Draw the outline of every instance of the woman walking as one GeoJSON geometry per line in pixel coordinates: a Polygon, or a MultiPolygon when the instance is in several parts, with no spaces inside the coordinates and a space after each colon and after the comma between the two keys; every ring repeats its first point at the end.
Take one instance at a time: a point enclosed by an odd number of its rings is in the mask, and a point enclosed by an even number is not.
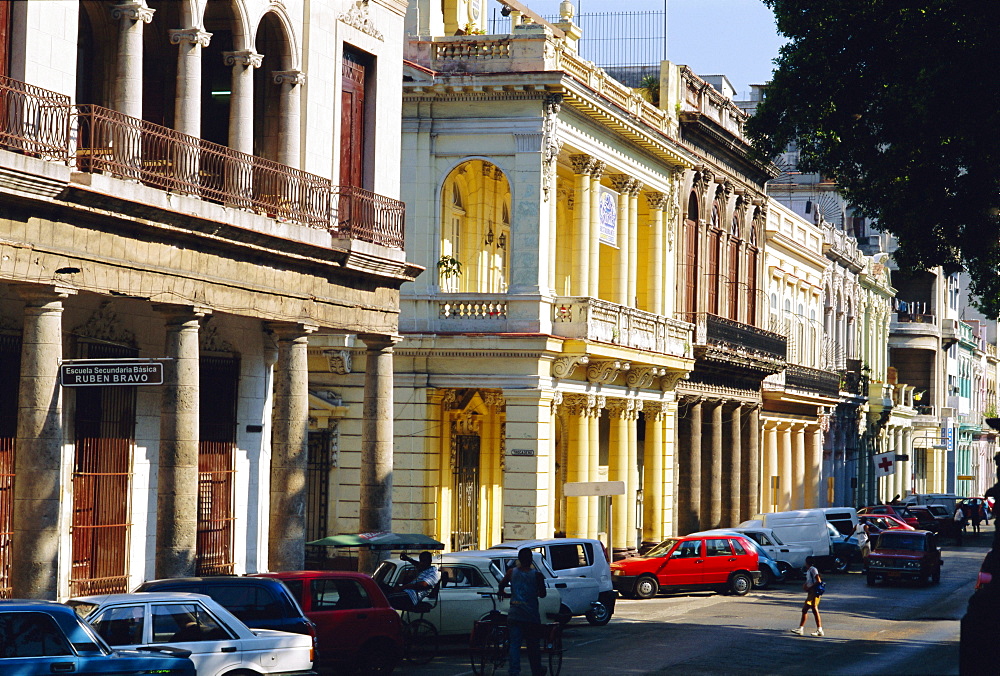
{"type": "Polygon", "coordinates": [[[806,579],[802,589],[808,593],[802,609],[800,624],[797,628],[791,630],[792,634],[803,636],[808,613],[811,609],[818,629],[810,634],[815,637],[824,637],[824,632],[818,607],[822,590],[822,579],[816,566],[815,568],[813,556],[807,556],[806,561],[806,579]]]}

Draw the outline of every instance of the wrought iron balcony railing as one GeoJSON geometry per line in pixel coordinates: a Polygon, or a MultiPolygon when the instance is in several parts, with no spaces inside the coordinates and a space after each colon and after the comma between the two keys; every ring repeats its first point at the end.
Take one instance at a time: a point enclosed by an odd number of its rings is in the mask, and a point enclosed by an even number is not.
{"type": "Polygon", "coordinates": [[[67,96],[5,77],[0,77],[0,148],[39,157],[49,157],[61,160],[65,159],[69,143],[70,115],[70,100],[67,96]]]}
{"type": "Polygon", "coordinates": [[[786,388],[790,388],[807,391],[812,393],[837,397],[840,391],[840,374],[834,372],[816,369],[800,365],[790,364],[785,369],[785,382],[786,388]]]}
{"type": "Polygon", "coordinates": [[[768,360],[785,361],[787,357],[787,339],[783,335],[708,313],[697,313],[696,320],[695,344],[727,349],[746,354],[753,354],[768,360]]]}
{"type": "Polygon", "coordinates": [[[245,153],[91,104],[72,106],[69,97],[0,76],[0,148],[71,163],[82,173],[101,173],[138,182],[163,190],[197,196],[203,199],[313,227],[327,229],[336,235],[396,248],[403,248],[404,203],[354,186],[337,186],[329,179],[245,153]],[[76,128],[76,144],[71,144],[71,131],[76,128]]]}

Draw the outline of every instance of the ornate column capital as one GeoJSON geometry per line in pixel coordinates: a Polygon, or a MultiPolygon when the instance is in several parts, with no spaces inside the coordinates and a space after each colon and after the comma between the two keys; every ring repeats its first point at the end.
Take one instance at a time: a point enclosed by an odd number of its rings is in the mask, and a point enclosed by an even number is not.
{"type": "Polygon", "coordinates": [[[567,407],[571,415],[594,417],[599,416],[602,409],[606,407],[607,399],[604,395],[586,394],[568,394],[563,397],[563,405],[567,407]]]}
{"type": "Polygon", "coordinates": [[[253,68],[257,68],[261,67],[264,55],[256,52],[252,49],[247,50],[231,51],[223,52],[224,64],[227,66],[240,66],[253,68]]]}
{"type": "Polygon", "coordinates": [[[628,192],[631,197],[637,197],[642,191],[645,186],[642,182],[634,178],[629,188],[628,192]]]}
{"type": "Polygon", "coordinates": [[[610,174],[609,179],[614,189],[620,193],[628,193],[630,190],[635,180],[626,174],[610,174]]]}
{"type": "Polygon", "coordinates": [[[198,45],[204,48],[209,46],[213,34],[194,27],[195,28],[176,29],[172,29],[168,31],[170,43],[177,45],[183,43],[194,45],[198,45]]]}
{"type": "Polygon", "coordinates": [[[600,180],[607,168],[607,164],[603,161],[595,160],[593,165],[590,171],[590,176],[592,180],[600,180]]]}
{"type": "Polygon", "coordinates": [[[403,337],[399,335],[379,334],[357,334],[357,338],[363,342],[369,351],[382,351],[389,350],[398,343],[402,341],[403,337]]]}
{"type": "Polygon", "coordinates": [[[646,401],[642,403],[642,410],[647,419],[651,419],[661,421],[665,419],[669,413],[669,403],[664,401],[646,401]]]}
{"type": "Polygon", "coordinates": [[[112,18],[118,20],[125,18],[132,21],[140,21],[147,24],[151,22],[155,10],[147,6],[144,0],[127,0],[113,5],[110,9],[112,18]]]}
{"type": "Polygon", "coordinates": [[[646,198],[648,206],[652,209],[661,211],[666,209],[669,203],[668,196],[660,192],[652,191],[643,193],[646,198]]]}
{"type": "Polygon", "coordinates": [[[288,84],[294,87],[300,85],[304,84],[306,76],[304,72],[297,70],[289,70],[285,71],[273,71],[273,79],[274,83],[279,85],[288,84]]]}
{"type": "Polygon", "coordinates": [[[579,154],[569,156],[569,158],[571,165],[575,174],[580,175],[589,175],[593,166],[596,164],[597,160],[593,157],[589,155],[579,154]]]}

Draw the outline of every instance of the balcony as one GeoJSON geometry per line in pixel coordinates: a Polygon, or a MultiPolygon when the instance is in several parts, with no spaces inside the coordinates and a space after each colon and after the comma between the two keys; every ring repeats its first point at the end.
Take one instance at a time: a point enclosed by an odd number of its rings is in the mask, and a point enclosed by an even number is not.
{"type": "Polygon", "coordinates": [[[183,194],[273,218],[329,231],[332,236],[355,239],[402,250],[403,246],[404,203],[356,187],[334,185],[332,181],[267,159],[250,155],[95,105],[71,105],[68,97],[2,77],[0,81],[0,147],[36,157],[66,162],[79,172],[105,175],[141,183],[168,192],[183,194]],[[75,130],[76,142],[70,140],[75,130]]]}
{"type": "Polygon", "coordinates": [[[785,371],[785,389],[792,389],[835,398],[839,397],[840,389],[840,374],[834,372],[816,369],[799,365],[789,364],[785,371]]]}
{"type": "Polygon", "coordinates": [[[787,339],[782,335],[708,313],[697,313],[696,318],[695,344],[699,347],[709,347],[729,351],[733,354],[782,365],[783,369],[787,354],[787,339]]]}
{"type": "Polygon", "coordinates": [[[692,328],[689,323],[594,298],[575,298],[562,297],[554,299],[552,332],[557,336],[611,344],[663,354],[690,357],[692,328]]]}

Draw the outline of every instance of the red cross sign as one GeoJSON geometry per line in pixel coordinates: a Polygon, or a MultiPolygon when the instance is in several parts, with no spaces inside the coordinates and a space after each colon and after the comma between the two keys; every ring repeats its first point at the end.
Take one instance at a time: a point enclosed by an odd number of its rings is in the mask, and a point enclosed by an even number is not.
{"type": "Polygon", "coordinates": [[[884,476],[893,475],[895,472],[895,452],[888,452],[879,454],[873,456],[873,462],[875,466],[875,470],[876,476],[884,476]]]}

